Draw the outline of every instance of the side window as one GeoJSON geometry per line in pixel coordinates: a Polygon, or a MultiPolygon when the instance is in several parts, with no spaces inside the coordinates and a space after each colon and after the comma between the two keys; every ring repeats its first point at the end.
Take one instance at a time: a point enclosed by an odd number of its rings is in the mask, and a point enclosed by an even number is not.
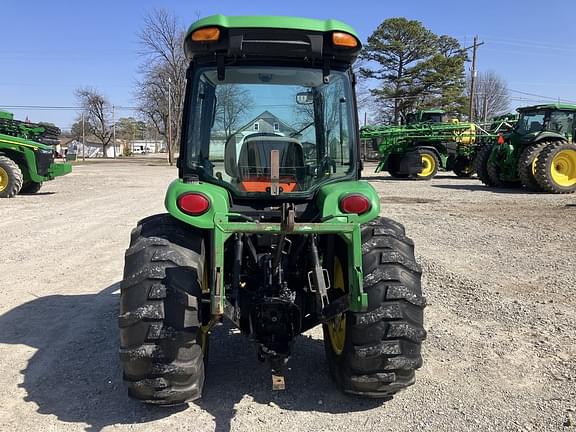
{"type": "Polygon", "coordinates": [[[350,154],[351,148],[349,141],[350,137],[349,128],[350,130],[348,107],[347,99],[343,95],[343,84],[341,79],[335,79],[324,89],[325,109],[326,132],[327,150],[327,154],[336,166],[336,173],[344,174],[349,171],[350,154]]]}
{"type": "Polygon", "coordinates": [[[254,123],[253,128],[254,131],[259,131],[259,123],[254,123]]]}

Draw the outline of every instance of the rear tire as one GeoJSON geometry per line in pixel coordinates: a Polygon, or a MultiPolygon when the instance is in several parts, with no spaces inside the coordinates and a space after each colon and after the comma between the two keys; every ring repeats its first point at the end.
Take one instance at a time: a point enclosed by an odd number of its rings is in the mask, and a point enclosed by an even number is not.
{"type": "Polygon", "coordinates": [[[530,191],[541,191],[543,190],[536,180],[534,175],[535,173],[535,163],[539,155],[544,148],[550,144],[550,142],[544,141],[530,145],[523,150],[518,161],[518,175],[523,186],[530,191]]]}
{"type": "Polygon", "coordinates": [[[458,157],[454,163],[453,172],[460,178],[470,178],[474,173],[474,169],[472,165],[472,161],[464,157],[458,157]]]}
{"type": "Polygon", "coordinates": [[[477,152],[473,162],[473,169],[476,173],[479,180],[487,186],[489,187],[493,187],[495,186],[488,175],[488,170],[487,168],[493,145],[489,144],[485,144],[480,147],[477,152]]]}
{"type": "Polygon", "coordinates": [[[204,244],[201,234],[166,214],[160,214],[141,220],[132,233],[130,246],[125,255],[124,277],[121,286],[119,327],[120,331],[120,355],[124,376],[130,396],[148,403],[163,405],[174,405],[201,398],[205,374],[204,361],[208,338],[201,331],[203,314],[201,301],[205,259],[204,244]]]}
{"type": "Polygon", "coordinates": [[[20,192],[23,182],[23,175],[18,165],[11,159],[5,156],[0,156],[0,198],[12,198],[20,192]]]}
{"type": "Polygon", "coordinates": [[[415,380],[415,370],[422,366],[421,345],[426,335],[423,325],[423,311],[425,303],[421,290],[421,270],[415,259],[413,242],[406,237],[402,225],[385,218],[379,218],[362,226],[364,289],[368,296],[368,310],[362,313],[346,312],[346,331],[343,348],[340,353],[333,345],[326,325],[323,326],[325,348],[330,371],[338,387],[344,392],[373,398],[390,398],[399,391],[413,384],[415,380]]]}
{"type": "Polygon", "coordinates": [[[495,187],[504,188],[512,188],[519,187],[520,185],[519,181],[506,181],[501,179],[502,169],[500,165],[489,160],[487,162],[487,171],[488,177],[490,181],[495,187]]]}
{"type": "Polygon", "coordinates": [[[42,182],[36,183],[38,182],[25,182],[20,191],[20,194],[33,194],[38,192],[41,188],[43,183],[42,182]]]}
{"type": "Polygon", "coordinates": [[[550,144],[542,150],[536,163],[536,171],[535,178],[544,191],[557,194],[564,194],[576,192],[576,144],[569,143],[565,141],[558,141],[550,144]]]}
{"type": "Polygon", "coordinates": [[[418,149],[421,156],[422,160],[423,167],[421,172],[415,175],[414,178],[420,180],[430,180],[437,174],[439,167],[440,163],[438,158],[434,151],[427,149],[418,149]]]}

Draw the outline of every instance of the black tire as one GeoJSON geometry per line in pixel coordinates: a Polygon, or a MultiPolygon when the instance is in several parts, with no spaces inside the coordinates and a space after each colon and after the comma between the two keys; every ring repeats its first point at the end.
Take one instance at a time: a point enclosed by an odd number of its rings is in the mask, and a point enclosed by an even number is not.
{"type": "Polygon", "coordinates": [[[543,149],[550,144],[550,142],[542,141],[526,147],[522,152],[518,161],[518,175],[523,186],[530,191],[543,191],[542,187],[538,183],[535,178],[533,172],[533,164],[543,149]]]}
{"type": "Polygon", "coordinates": [[[474,169],[471,160],[467,158],[463,157],[457,157],[454,163],[453,171],[458,177],[463,178],[470,178],[474,173],[474,169]]]}
{"type": "Polygon", "coordinates": [[[38,192],[41,188],[43,183],[42,182],[36,183],[38,182],[25,182],[22,187],[20,191],[20,194],[33,194],[38,192]]]}
{"type": "Polygon", "coordinates": [[[473,161],[473,169],[476,173],[479,180],[487,186],[491,187],[495,186],[488,175],[487,165],[492,151],[493,145],[491,144],[484,144],[479,148],[473,161]]]}
{"type": "Polygon", "coordinates": [[[142,220],[132,232],[130,246],[125,255],[124,277],[121,286],[119,326],[120,330],[120,354],[124,380],[128,387],[129,395],[146,402],[161,405],[172,405],[184,403],[201,397],[205,376],[206,335],[201,331],[202,319],[207,317],[201,303],[205,256],[203,240],[201,234],[166,214],[160,214],[142,220]]]}
{"type": "Polygon", "coordinates": [[[346,312],[346,332],[343,350],[339,353],[332,344],[327,325],[323,325],[325,350],[331,375],[340,389],[344,392],[373,398],[390,398],[399,391],[413,384],[415,380],[415,370],[422,366],[421,345],[426,335],[423,325],[423,311],[425,303],[421,290],[421,270],[415,259],[413,242],[406,237],[402,225],[387,218],[379,218],[362,226],[364,289],[368,296],[368,311],[361,313],[346,312]]]}
{"type": "Polygon", "coordinates": [[[513,188],[521,186],[519,181],[510,181],[502,180],[501,176],[502,174],[502,169],[499,164],[489,160],[487,162],[487,174],[490,181],[494,187],[503,188],[513,188]]]}
{"type": "Polygon", "coordinates": [[[12,198],[20,192],[23,184],[23,175],[18,165],[11,159],[5,156],[0,156],[0,198],[12,198]]]}
{"type": "Polygon", "coordinates": [[[426,169],[426,165],[424,159],[424,158],[428,158],[428,159],[433,165],[432,170],[429,174],[425,175],[419,173],[411,177],[418,180],[431,180],[437,174],[440,164],[439,159],[435,152],[429,149],[419,148],[418,150],[423,160],[422,162],[424,166],[422,173],[426,169]]]}
{"type": "Polygon", "coordinates": [[[569,143],[565,141],[559,141],[551,143],[541,151],[536,163],[536,171],[535,176],[536,180],[545,192],[560,194],[566,194],[576,192],[576,182],[573,181],[576,179],[576,144],[569,143]],[[565,166],[562,170],[566,169],[570,179],[569,184],[562,184],[555,180],[552,173],[553,169],[558,172],[561,163],[565,166]],[[561,162],[559,159],[561,151],[565,156],[561,162]]]}
{"type": "Polygon", "coordinates": [[[401,159],[401,155],[391,155],[388,160],[388,165],[387,169],[391,177],[399,179],[406,179],[410,176],[408,174],[404,174],[399,172],[400,165],[401,159]]]}

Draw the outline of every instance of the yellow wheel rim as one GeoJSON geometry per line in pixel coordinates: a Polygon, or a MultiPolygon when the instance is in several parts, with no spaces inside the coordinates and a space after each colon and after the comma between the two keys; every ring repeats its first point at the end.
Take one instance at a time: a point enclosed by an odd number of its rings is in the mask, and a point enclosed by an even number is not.
{"type": "Polygon", "coordinates": [[[570,187],[576,185],[576,150],[563,150],[556,154],[552,161],[550,169],[552,180],[558,185],[564,187],[570,187]]]}
{"type": "Polygon", "coordinates": [[[3,191],[8,185],[9,181],[9,177],[7,171],[0,167],[0,191],[3,191]]]}
{"type": "Polygon", "coordinates": [[[535,157],[532,162],[531,167],[532,176],[535,176],[536,174],[536,168],[538,157],[535,157]]]}
{"type": "Polygon", "coordinates": [[[418,175],[422,177],[427,177],[433,174],[436,168],[436,161],[434,157],[434,156],[427,154],[422,154],[421,157],[423,166],[422,170],[418,175]]]}
{"type": "MultiPolygon", "coordinates": [[[[340,314],[327,322],[327,326],[331,344],[333,351],[338,355],[343,353],[346,337],[346,318],[345,314],[340,314]]],[[[344,274],[340,260],[336,256],[334,264],[334,280],[332,288],[340,291],[345,292],[344,274]]]]}

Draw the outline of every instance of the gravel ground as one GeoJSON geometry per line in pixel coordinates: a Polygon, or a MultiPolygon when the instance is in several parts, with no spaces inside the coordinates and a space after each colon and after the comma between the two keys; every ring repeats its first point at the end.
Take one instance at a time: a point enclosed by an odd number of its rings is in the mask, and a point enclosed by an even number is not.
{"type": "Polygon", "coordinates": [[[424,349],[425,362],[415,385],[388,402],[358,399],[337,393],[329,378],[323,352],[321,331],[318,327],[297,341],[286,378],[287,391],[272,393],[269,370],[257,361],[252,343],[226,325],[217,328],[212,336],[209,371],[204,398],[184,408],[150,408],[128,398],[121,382],[117,353],[118,289],[129,232],[139,218],[163,211],[163,194],[177,170],[150,162],[107,162],[77,166],[71,175],[46,184],[40,193],[0,202],[0,239],[3,246],[0,273],[0,431],[144,430],[149,431],[291,431],[300,430],[323,431],[364,430],[385,431],[576,431],[576,253],[576,197],[520,193],[510,190],[490,191],[476,180],[442,176],[430,182],[406,182],[372,175],[370,179],[381,195],[382,214],[404,223],[416,243],[418,256],[425,272],[427,340],[424,349]]]}

